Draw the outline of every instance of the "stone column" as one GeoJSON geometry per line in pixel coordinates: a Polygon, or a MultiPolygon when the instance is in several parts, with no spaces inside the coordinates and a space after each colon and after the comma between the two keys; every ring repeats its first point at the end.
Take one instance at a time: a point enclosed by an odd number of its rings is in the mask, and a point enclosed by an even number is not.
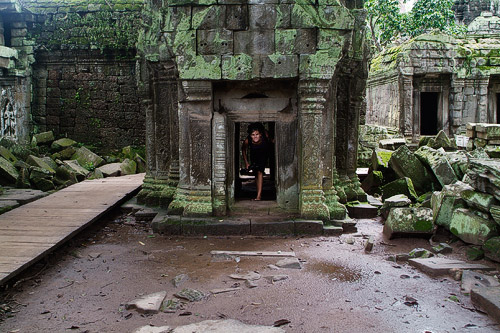
{"type": "Polygon", "coordinates": [[[456,129],[462,124],[463,115],[462,111],[464,106],[464,95],[465,79],[453,77],[451,83],[451,92],[450,118],[449,123],[450,121],[451,131],[450,129],[451,134],[455,133],[456,129]]]}
{"type": "Polygon", "coordinates": [[[146,203],[148,195],[153,192],[153,186],[156,169],[155,149],[154,112],[153,113],[152,100],[150,99],[145,99],[141,101],[141,108],[143,108],[145,116],[146,134],[145,146],[146,152],[146,173],[141,191],[140,192],[137,197],[138,203],[146,203]]]}
{"type": "Polygon", "coordinates": [[[299,208],[302,217],[325,220],[329,220],[330,216],[328,208],[325,203],[325,197],[322,188],[322,179],[323,171],[321,151],[322,118],[325,107],[326,99],[326,95],[328,88],[328,80],[312,79],[308,80],[301,80],[298,87],[299,101],[300,157],[299,164],[300,176],[300,199],[299,208]]]}
{"type": "Polygon", "coordinates": [[[218,113],[214,113],[213,126],[213,134],[214,155],[212,159],[213,171],[213,206],[214,214],[218,216],[222,216],[226,215],[227,207],[227,195],[226,191],[227,173],[227,155],[226,157],[227,144],[226,117],[222,114],[218,113]]]}
{"type": "Polygon", "coordinates": [[[179,113],[179,182],[174,200],[169,207],[169,212],[189,216],[206,216],[212,214],[211,176],[211,156],[212,130],[211,121],[213,108],[212,101],[212,85],[210,81],[182,81],[178,89],[179,93],[178,109],[179,113]]]}
{"type": "Polygon", "coordinates": [[[487,78],[482,78],[478,80],[478,107],[477,111],[478,115],[478,119],[480,123],[484,123],[488,122],[488,93],[489,77],[485,77],[487,78]]]}
{"type": "Polygon", "coordinates": [[[407,135],[412,135],[412,137],[415,142],[417,140],[413,125],[414,125],[414,111],[415,109],[413,103],[413,75],[401,75],[400,86],[400,128],[406,137],[407,135]]]}

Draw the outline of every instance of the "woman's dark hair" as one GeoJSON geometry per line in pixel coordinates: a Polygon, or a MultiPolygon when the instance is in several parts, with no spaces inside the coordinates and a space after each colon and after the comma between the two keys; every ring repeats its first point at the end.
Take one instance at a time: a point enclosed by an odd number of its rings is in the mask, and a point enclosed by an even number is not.
{"type": "Polygon", "coordinates": [[[257,122],[255,123],[251,123],[248,127],[247,132],[249,136],[253,131],[257,130],[258,131],[263,135],[265,134],[265,129],[262,123],[257,122]]]}

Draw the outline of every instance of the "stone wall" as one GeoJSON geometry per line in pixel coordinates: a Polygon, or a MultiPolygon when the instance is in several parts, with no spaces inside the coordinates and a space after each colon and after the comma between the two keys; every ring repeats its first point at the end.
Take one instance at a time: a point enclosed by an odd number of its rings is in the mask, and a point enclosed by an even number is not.
{"type": "Polygon", "coordinates": [[[456,0],[453,9],[455,11],[456,19],[459,23],[464,23],[462,24],[468,25],[477,17],[481,15],[481,12],[488,11],[494,12],[493,13],[498,16],[500,13],[499,2],[494,0],[456,0]]]}
{"type": "Polygon", "coordinates": [[[68,137],[78,141],[93,144],[100,148],[117,148],[128,145],[144,145],[145,131],[145,117],[140,108],[135,76],[135,63],[134,59],[118,61],[115,57],[108,58],[99,51],[63,51],[41,52],[37,54],[37,62],[34,68],[33,84],[34,88],[33,122],[37,131],[45,131],[52,130],[57,137],[68,137]]]}
{"type": "Polygon", "coordinates": [[[372,80],[367,87],[366,99],[367,101],[367,110],[371,110],[373,111],[366,114],[366,124],[378,124],[382,126],[399,128],[400,116],[399,118],[400,102],[399,97],[400,93],[399,88],[399,79],[396,73],[395,75],[379,80],[372,80]],[[386,103],[389,99],[392,103],[386,103]]]}

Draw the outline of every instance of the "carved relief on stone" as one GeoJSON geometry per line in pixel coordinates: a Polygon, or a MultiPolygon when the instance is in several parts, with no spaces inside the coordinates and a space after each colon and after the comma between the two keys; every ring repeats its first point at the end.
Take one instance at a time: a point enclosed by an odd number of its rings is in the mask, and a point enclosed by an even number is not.
{"type": "Polygon", "coordinates": [[[13,102],[13,98],[11,90],[8,88],[2,88],[0,100],[1,124],[1,137],[6,137],[14,139],[17,139],[17,125],[18,111],[13,102]]]}

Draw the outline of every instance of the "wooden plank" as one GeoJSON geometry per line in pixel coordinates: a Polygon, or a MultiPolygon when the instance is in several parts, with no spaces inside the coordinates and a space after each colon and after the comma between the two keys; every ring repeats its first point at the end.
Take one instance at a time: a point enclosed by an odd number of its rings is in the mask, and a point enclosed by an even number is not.
{"type": "Polygon", "coordinates": [[[241,256],[259,256],[280,257],[295,257],[295,252],[271,251],[224,251],[212,250],[214,251],[210,251],[211,255],[220,255],[241,256]]]}

